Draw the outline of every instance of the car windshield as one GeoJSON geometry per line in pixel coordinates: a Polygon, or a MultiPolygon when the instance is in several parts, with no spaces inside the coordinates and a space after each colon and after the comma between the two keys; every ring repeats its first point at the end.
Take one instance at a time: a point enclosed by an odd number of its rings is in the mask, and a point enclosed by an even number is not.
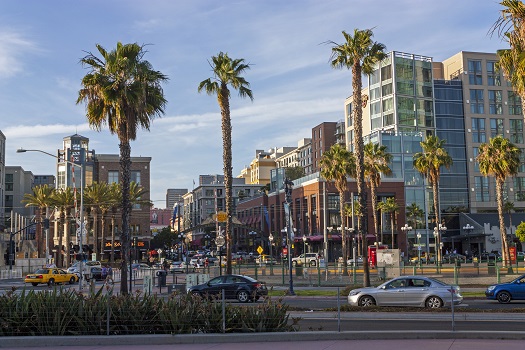
{"type": "Polygon", "coordinates": [[[39,274],[47,274],[48,272],[48,270],[46,269],[39,269],[34,273],[39,274]]]}
{"type": "Polygon", "coordinates": [[[434,283],[438,284],[440,286],[449,286],[449,284],[447,284],[439,280],[432,278],[427,278],[434,283]]]}

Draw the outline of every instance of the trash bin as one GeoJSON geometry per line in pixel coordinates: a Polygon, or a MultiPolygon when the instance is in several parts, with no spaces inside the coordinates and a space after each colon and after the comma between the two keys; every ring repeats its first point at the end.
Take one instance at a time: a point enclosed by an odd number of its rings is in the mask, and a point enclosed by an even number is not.
{"type": "Polygon", "coordinates": [[[156,273],[157,278],[158,276],[158,287],[165,287],[166,285],[166,280],[167,272],[164,270],[159,270],[156,273]]]}
{"type": "Polygon", "coordinates": [[[488,265],[488,274],[491,275],[496,275],[496,265],[495,261],[489,261],[487,265],[488,265]]]}

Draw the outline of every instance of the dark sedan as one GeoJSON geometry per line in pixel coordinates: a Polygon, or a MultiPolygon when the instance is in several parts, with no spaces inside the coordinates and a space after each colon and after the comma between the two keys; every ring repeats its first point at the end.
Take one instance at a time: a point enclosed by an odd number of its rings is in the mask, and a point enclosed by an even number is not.
{"type": "Polygon", "coordinates": [[[259,298],[268,294],[267,288],[264,282],[258,281],[248,276],[240,275],[224,275],[211,279],[206,283],[190,287],[189,291],[192,295],[202,297],[210,297],[221,298],[223,289],[226,300],[227,299],[236,299],[240,302],[244,302],[257,301],[259,298]]]}
{"type": "Polygon", "coordinates": [[[501,283],[489,286],[485,292],[487,299],[496,300],[501,303],[508,303],[512,300],[525,300],[525,275],[521,275],[521,276],[509,282],[505,283],[501,283]]]}

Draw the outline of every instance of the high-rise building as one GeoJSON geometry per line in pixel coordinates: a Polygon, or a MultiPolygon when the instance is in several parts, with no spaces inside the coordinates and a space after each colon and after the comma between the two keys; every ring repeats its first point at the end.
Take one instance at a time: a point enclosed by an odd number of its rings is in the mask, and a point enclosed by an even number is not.
{"type": "Polygon", "coordinates": [[[166,196],[166,209],[173,209],[174,205],[177,203],[183,204],[183,195],[187,193],[189,189],[167,189],[166,196]]]}

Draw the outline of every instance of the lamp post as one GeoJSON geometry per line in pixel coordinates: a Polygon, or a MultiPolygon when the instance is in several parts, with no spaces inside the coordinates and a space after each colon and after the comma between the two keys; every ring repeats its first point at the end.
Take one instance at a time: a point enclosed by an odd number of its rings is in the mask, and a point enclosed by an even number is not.
{"type": "Polygon", "coordinates": [[[417,232],[416,237],[417,237],[418,249],[418,259],[419,267],[421,270],[421,244],[420,246],[421,233],[419,232],[417,232]]]}
{"type": "Polygon", "coordinates": [[[406,253],[408,259],[408,237],[409,233],[412,229],[412,227],[407,224],[405,224],[401,229],[405,234],[406,240],[405,238],[406,244],[406,253]]]}
{"type": "Polygon", "coordinates": [[[439,226],[434,227],[434,235],[437,239],[438,240],[434,243],[436,244],[437,255],[436,260],[437,258],[437,265],[440,266],[441,264],[441,250],[439,249],[441,240],[441,236],[447,229],[448,228],[441,224],[437,225],[439,226]]]}
{"type": "MultiPolygon", "coordinates": [[[[464,232],[465,230],[468,238],[468,252],[471,253],[471,246],[470,239],[470,235],[474,228],[473,226],[468,223],[463,227],[464,232]]],[[[467,257],[468,259],[468,256],[467,257]]]]}
{"type": "Polygon", "coordinates": [[[439,245],[438,238],[439,234],[437,228],[435,228],[433,234],[434,238],[434,242],[436,257],[436,265],[438,265],[438,255],[439,245]]]}
{"type": "Polygon", "coordinates": [[[304,265],[302,266],[306,267],[306,247],[307,237],[303,235],[302,239],[303,241],[303,251],[304,261],[304,265]]]}
{"type": "MultiPolygon", "coordinates": [[[[84,225],[84,220],[83,216],[84,208],[84,201],[83,170],[83,164],[77,164],[71,161],[64,159],[59,158],[59,157],[45,151],[40,150],[36,149],[31,149],[27,150],[22,148],[17,149],[17,153],[33,152],[37,152],[45,154],[65,162],[79,168],[81,172],[80,177],[80,198],[81,196],[80,205],[79,235],[79,252],[81,259],[79,262],[79,269],[81,276],[79,280],[79,290],[82,290],[83,286],[83,263],[83,235],[85,230],[84,225]]],[[[46,236],[46,255],[47,253],[49,244],[46,236]]],[[[94,243],[98,245],[98,242],[94,243]]]]}
{"type": "Polygon", "coordinates": [[[270,232],[268,239],[269,239],[270,249],[270,275],[274,276],[273,275],[273,258],[272,247],[274,238],[272,234],[270,232]]]}
{"type": "Polygon", "coordinates": [[[289,276],[289,292],[288,290],[289,295],[295,295],[293,287],[292,261],[292,252],[293,246],[291,214],[292,192],[293,186],[293,182],[287,177],[284,182],[285,202],[284,204],[285,212],[287,215],[286,219],[287,225],[288,254],[289,276]]]}
{"type": "Polygon", "coordinates": [[[180,233],[179,233],[178,237],[180,241],[179,246],[180,249],[178,250],[180,251],[179,255],[179,259],[182,263],[183,251],[183,242],[184,234],[180,233]]]}

